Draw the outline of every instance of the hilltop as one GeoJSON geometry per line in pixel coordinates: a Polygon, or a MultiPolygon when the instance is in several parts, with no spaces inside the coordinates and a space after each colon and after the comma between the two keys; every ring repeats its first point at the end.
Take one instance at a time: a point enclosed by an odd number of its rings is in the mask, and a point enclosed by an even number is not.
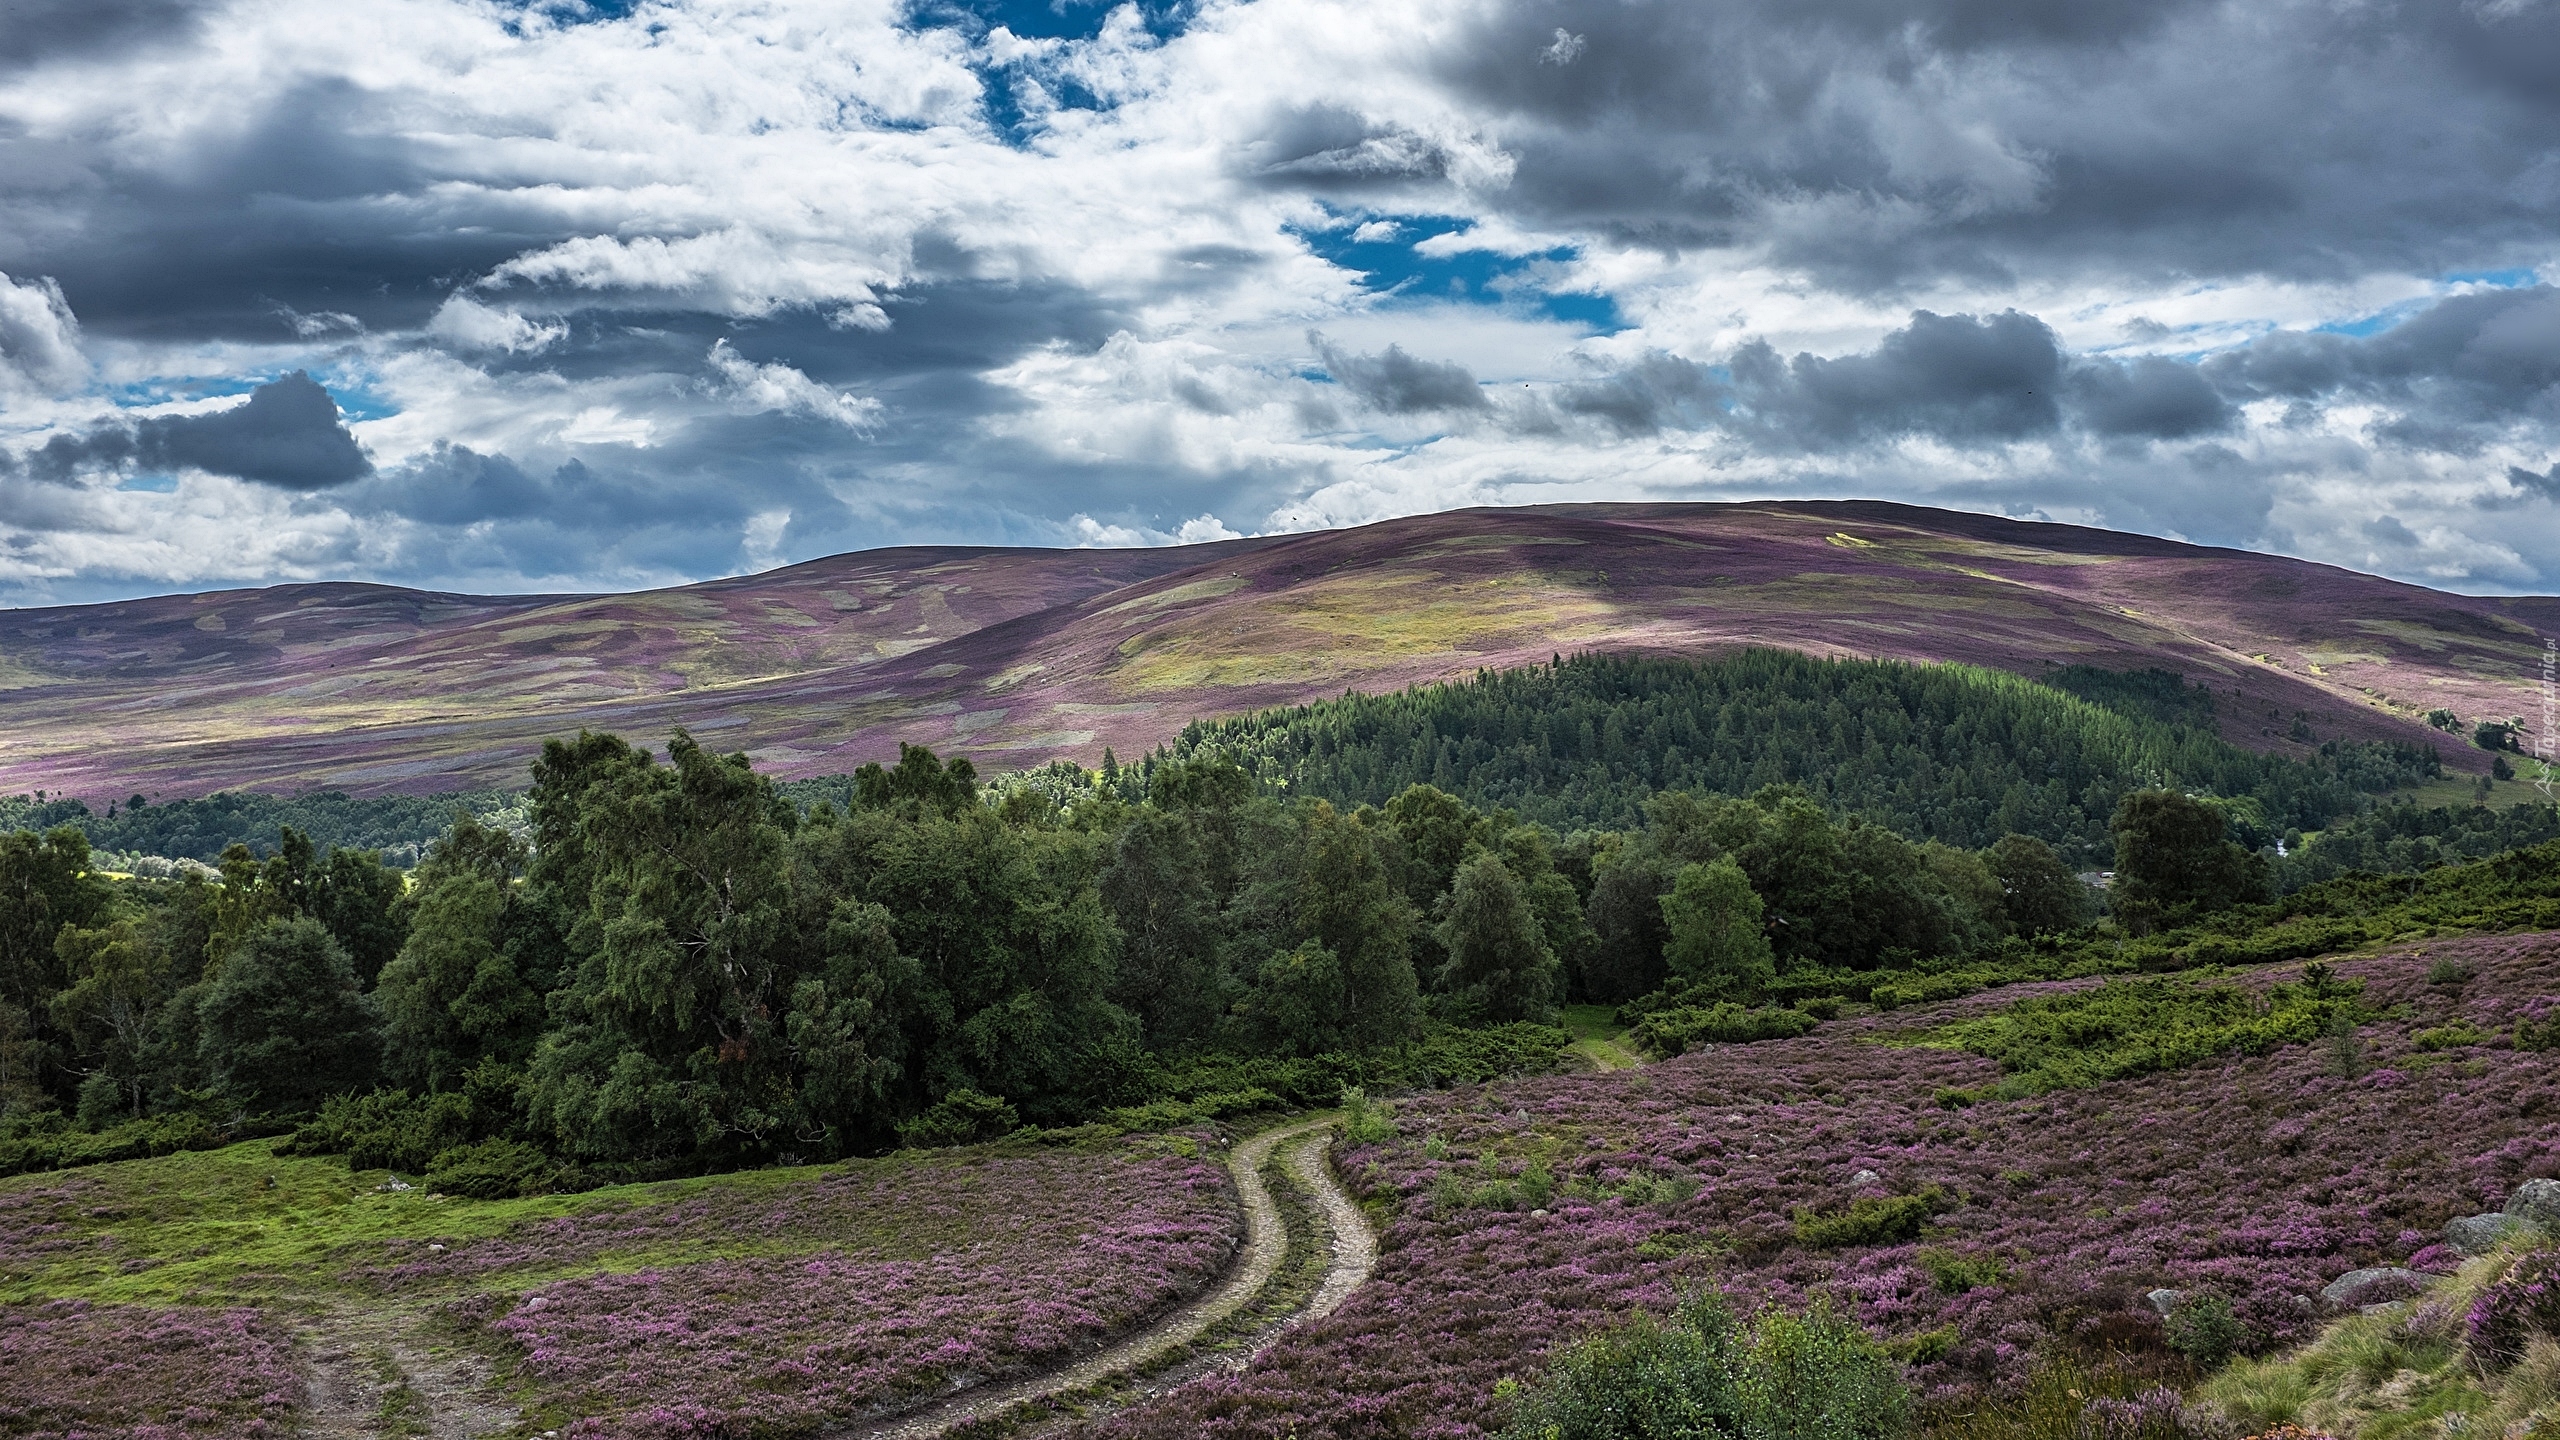
{"type": "Polygon", "coordinates": [[[910,740],[999,769],[1153,748],[1192,720],[1423,683],[1584,650],[1710,655],[1756,644],[1820,655],[1965,662],[2033,675],[2050,664],[2172,668],[2215,690],[2225,739],[2284,754],[2315,738],[2429,740],[2456,768],[2483,769],[2486,757],[2423,722],[2438,707],[2470,719],[2532,712],[2543,634],[2560,630],[2560,598],[2458,596],[2309,562],[2103,531],[1871,502],[1778,502],[1734,505],[1587,505],[1450,512],[1343,530],[1145,551],[919,547],[857,552],[745,577],[627,595],[482,597],[349,584],[299,585],[0,614],[0,790],[179,796],[237,787],[415,794],[516,783],[542,739],[588,727],[651,737],[679,725],[780,775],[838,774],[910,740]]]}

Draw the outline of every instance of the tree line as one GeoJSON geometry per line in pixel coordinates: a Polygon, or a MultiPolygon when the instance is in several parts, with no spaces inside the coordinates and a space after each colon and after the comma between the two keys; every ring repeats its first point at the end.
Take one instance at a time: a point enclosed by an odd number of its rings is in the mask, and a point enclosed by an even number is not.
{"type": "MultiPolygon", "coordinates": [[[[1565,836],[1422,784],[1353,810],[1259,786],[1237,762],[1209,753],[1089,773],[1065,764],[983,786],[968,763],[909,746],[804,811],[741,755],[717,756],[678,731],[662,760],[609,734],[550,742],[533,766],[524,837],[460,815],[405,878],[368,851],[319,847],[289,828],[271,857],[234,847],[214,878],[111,882],[88,870],[85,836],[72,827],[0,838],[0,1127],[103,1130],[176,1114],[220,1121],[315,1115],[295,1143],[425,1166],[481,1163],[496,1194],[554,1183],[564,1165],[594,1177],[697,1171],[1074,1123],[1218,1084],[1247,1094],[1286,1065],[1330,1083],[1370,1057],[1552,1021],[1559,1003],[1752,1004],[1791,974],[1923,965],[2087,921],[2093,896],[2048,844],[2012,834],[1979,851],[1904,837],[1782,785],[1742,798],[1673,791],[1653,798],[1635,829],[1565,836]]],[[[2119,807],[2120,911],[2143,925],[2265,894],[2265,862],[2227,840],[2221,811],[2173,792],[2138,792],[2119,807]]]]}
{"type": "Polygon", "coordinates": [[[2435,751],[2419,744],[2326,742],[2309,762],[2249,751],[2223,741],[2213,728],[2214,696],[2168,671],[2112,672],[2060,666],[2042,683],[1975,667],[1818,659],[1787,651],[1755,650],[1712,661],[1594,654],[1381,696],[1362,695],[1188,727],[1172,752],[1232,754],[1258,774],[1345,804],[1379,803],[1419,783],[1559,828],[1631,826],[1649,797],[1670,789],[1744,795],[1776,783],[1798,786],[1827,809],[1861,815],[1906,836],[1977,849],[2013,832],[2044,840],[2074,861],[2099,866],[2112,851],[2111,820],[2124,794],[2153,787],[2225,796],[2272,838],[2289,828],[2308,832],[2369,807],[2374,796],[2442,773],[2435,751]]]}

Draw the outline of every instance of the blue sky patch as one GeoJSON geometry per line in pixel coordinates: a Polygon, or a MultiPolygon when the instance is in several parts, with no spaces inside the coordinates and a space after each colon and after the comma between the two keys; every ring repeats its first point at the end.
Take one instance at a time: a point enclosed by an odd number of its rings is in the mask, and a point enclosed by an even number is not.
{"type": "Polygon", "coordinates": [[[160,494],[173,494],[178,488],[178,481],[173,477],[161,474],[144,474],[127,478],[116,486],[118,491],[160,494]]]}
{"type": "Polygon", "coordinates": [[[1473,223],[1460,217],[1433,215],[1344,216],[1341,228],[1291,230],[1314,254],[1339,267],[1359,272],[1364,290],[1415,302],[1436,301],[1531,309],[1557,321],[1608,334],[1627,327],[1612,297],[1600,293],[1547,291],[1536,283],[1537,271],[1575,259],[1579,252],[1569,245],[1520,257],[1487,250],[1463,250],[1447,254],[1423,254],[1415,246],[1434,237],[1464,233],[1473,223]]]}

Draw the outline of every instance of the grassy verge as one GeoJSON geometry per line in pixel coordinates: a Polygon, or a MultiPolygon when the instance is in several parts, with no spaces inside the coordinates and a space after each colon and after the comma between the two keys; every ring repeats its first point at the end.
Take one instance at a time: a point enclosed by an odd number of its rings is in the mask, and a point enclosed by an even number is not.
{"type": "Polygon", "coordinates": [[[1563,1027],[1572,1038],[1570,1050],[1601,1072],[1630,1068],[1642,1064],[1642,1058],[1624,1043],[1627,1030],[1616,1022],[1617,1007],[1605,1005],[1576,1005],[1564,1007],[1561,1018],[1563,1027]]]}
{"type": "Polygon", "coordinates": [[[2538,1440],[2560,1435],[2560,1345],[2547,1335],[2532,1334],[2519,1357],[2505,1359],[2476,1353],[2465,1338],[2465,1312],[2518,1258],[2505,1248],[2467,1263],[2459,1273],[2416,1300],[2345,1317],[2328,1327],[2314,1342],[2290,1353],[2261,1360],[2239,1360],[2203,1385],[2198,1396],[2250,1431],[2291,1424],[2357,1440],[2394,1440],[2465,1435],[2527,1437],[2538,1440]]]}

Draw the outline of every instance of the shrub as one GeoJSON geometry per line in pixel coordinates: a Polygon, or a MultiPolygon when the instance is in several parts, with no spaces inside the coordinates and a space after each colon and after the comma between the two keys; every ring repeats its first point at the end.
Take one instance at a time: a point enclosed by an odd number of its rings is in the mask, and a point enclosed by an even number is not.
{"type": "Polygon", "coordinates": [[[2078,1087],[2174,1068],[2233,1053],[2260,1054],[2285,1044],[2309,1042],[2335,1026],[2349,1029],[2373,1014],[2360,1003],[2361,982],[2343,981],[2315,963],[2298,984],[2272,986],[2263,996],[2234,987],[2167,979],[2111,980],[2094,989],[2045,995],[2018,1002],[1990,1015],[1943,1026],[1912,1042],[1935,1048],[1963,1049],[1996,1061],[2014,1078],[2008,1085],[2031,1094],[2078,1087]]]}
{"type": "Polygon", "coordinates": [[[1893,1359],[1862,1330],[1820,1301],[1803,1316],[1768,1310],[1748,1325],[1738,1323],[1719,1296],[1693,1297],[1665,1324],[1642,1314],[1566,1349],[1536,1386],[1519,1390],[1504,1440],[1671,1440],[1675,1437],[1718,1436],[1738,1440],[1898,1440],[1910,1429],[1911,1403],[1893,1359]]]}
{"type": "Polygon", "coordinates": [[[1845,1211],[1822,1214],[1801,1208],[1793,1216],[1794,1240],[1808,1248],[1823,1249],[1905,1242],[1917,1237],[1929,1219],[1952,1204],[1942,1188],[1932,1184],[1915,1195],[1858,1198],[1845,1211]]]}
{"type": "Polygon", "coordinates": [[[2169,1344],[2200,1370],[2216,1369],[2244,1346],[2248,1335],[2227,1299],[2206,1293],[2184,1299],[2165,1317],[2163,1325],[2169,1344]]]}
{"type": "Polygon", "coordinates": [[[2437,987],[2457,988],[2467,983],[2472,974],[2471,968],[2459,960],[2447,958],[2437,960],[2430,965],[2427,974],[2428,983],[2437,987]]]}
{"type": "Polygon", "coordinates": [[[941,1148],[1000,1138],[1020,1127],[1019,1117],[1013,1106],[1001,1097],[960,1088],[949,1093],[931,1107],[897,1128],[901,1144],[909,1148],[941,1148]]]}
{"type": "Polygon", "coordinates": [[[2451,1024],[2417,1031],[2412,1038],[2413,1045],[2420,1051],[2437,1051],[2483,1044],[2493,1038],[2490,1033],[2481,1030],[2466,1020],[2458,1019],[2451,1024]]]}
{"type": "Polygon", "coordinates": [[[2532,1335],[2560,1336],[2560,1251],[2538,1250],[2519,1256],[2477,1294],[2464,1319],[2465,1346],[2483,1368],[2494,1371],[2506,1368],[2522,1358],[2532,1335]]]}
{"type": "Polygon", "coordinates": [[[1677,1055],[1706,1043],[1743,1043],[1800,1036],[1815,1028],[1819,1021],[1798,1009],[1767,1007],[1750,1010],[1729,1000],[1705,1007],[1685,1006],[1649,1014],[1632,1029],[1631,1040],[1656,1054],[1677,1055]]]}
{"type": "Polygon", "coordinates": [[[217,1127],[196,1114],[183,1113],[132,1120],[94,1133],[73,1128],[60,1114],[12,1117],[0,1131],[0,1175],[49,1170],[218,1148],[258,1133],[274,1133],[272,1128],[217,1127]]]}
{"type": "Polygon", "coordinates": [[[500,1139],[454,1147],[437,1156],[423,1176],[427,1190],[485,1201],[546,1193],[556,1185],[560,1167],[543,1151],[521,1142],[500,1139]]]}
{"type": "Polygon", "coordinates": [[[1370,1100],[1361,1087],[1345,1087],[1341,1094],[1341,1106],[1344,1112],[1343,1135],[1350,1144],[1373,1144],[1388,1141],[1396,1135],[1396,1127],[1384,1107],[1370,1100]]]}
{"type": "Polygon", "coordinates": [[[1949,1251],[1933,1248],[1920,1251],[1915,1260],[1938,1289],[1949,1294],[1959,1294],[2002,1283],[2008,1278],[2007,1268],[1994,1256],[1961,1256],[1949,1251]]]}

